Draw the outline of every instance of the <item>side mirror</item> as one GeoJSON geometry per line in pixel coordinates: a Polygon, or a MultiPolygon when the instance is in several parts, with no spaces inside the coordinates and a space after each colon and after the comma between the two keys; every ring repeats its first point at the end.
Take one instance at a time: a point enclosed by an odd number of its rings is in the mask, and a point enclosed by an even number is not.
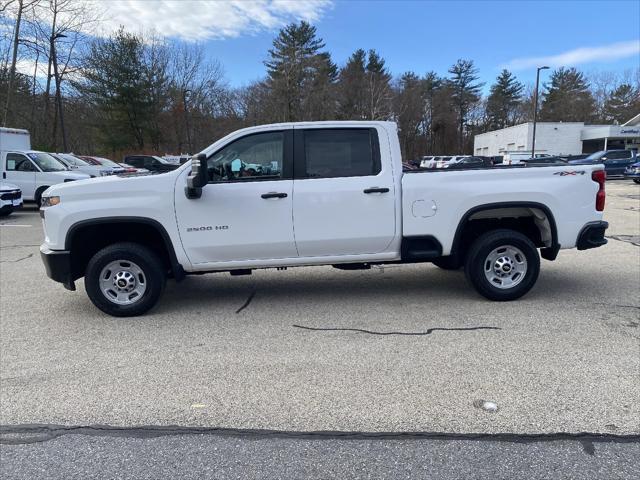
{"type": "Polygon", "coordinates": [[[202,193],[202,189],[208,182],[207,159],[205,154],[199,154],[191,158],[192,169],[191,172],[187,178],[187,185],[185,188],[185,194],[187,198],[192,199],[200,198],[202,193]]]}

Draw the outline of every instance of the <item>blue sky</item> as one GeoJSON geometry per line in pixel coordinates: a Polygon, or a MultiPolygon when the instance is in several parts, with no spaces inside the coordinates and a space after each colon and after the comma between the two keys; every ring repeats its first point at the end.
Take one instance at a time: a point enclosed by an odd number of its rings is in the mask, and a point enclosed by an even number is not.
{"type": "MultiPolygon", "coordinates": [[[[459,58],[473,59],[487,88],[502,68],[507,66],[526,84],[535,80],[535,67],[541,64],[575,66],[586,72],[601,71],[623,72],[640,69],[640,0],[606,1],[591,0],[573,1],[499,1],[275,0],[74,0],[95,9],[100,21],[86,30],[89,35],[107,36],[121,26],[130,31],[154,32],[169,39],[202,44],[209,59],[217,59],[223,67],[228,83],[235,88],[264,77],[265,69],[263,64],[277,30],[288,22],[306,19],[316,26],[335,62],[341,66],[356,48],[375,49],[384,57],[391,72],[397,76],[408,70],[422,75],[431,69],[445,76],[449,67],[459,58]]],[[[33,71],[31,64],[18,65],[27,72],[33,71]]]]}
{"type": "MultiPolygon", "coordinates": [[[[621,71],[640,68],[640,1],[539,1],[535,2],[515,1],[352,1],[334,1],[314,23],[336,62],[341,65],[356,48],[373,48],[382,54],[394,76],[410,69],[420,74],[433,69],[443,75],[457,58],[474,59],[484,80],[490,83],[504,66],[511,66],[523,82],[535,81],[535,62],[526,59],[553,56],[579,49],[568,61],[584,71],[603,70],[621,71]],[[623,58],[610,58],[618,54],[623,58]]],[[[221,61],[231,86],[241,86],[264,75],[263,61],[267,56],[267,51],[278,28],[265,30],[249,35],[209,41],[205,44],[209,54],[221,61]]]]}

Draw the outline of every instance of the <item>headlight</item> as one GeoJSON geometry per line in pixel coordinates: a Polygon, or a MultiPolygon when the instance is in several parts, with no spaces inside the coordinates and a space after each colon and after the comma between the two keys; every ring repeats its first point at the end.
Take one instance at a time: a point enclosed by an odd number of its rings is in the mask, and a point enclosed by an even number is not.
{"type": "Polygon", "coordinates": [[[59,204],[60,202],[60,197],[58,196],[43,196],[41,199],[41,208],[51,207],[59,204]]]}

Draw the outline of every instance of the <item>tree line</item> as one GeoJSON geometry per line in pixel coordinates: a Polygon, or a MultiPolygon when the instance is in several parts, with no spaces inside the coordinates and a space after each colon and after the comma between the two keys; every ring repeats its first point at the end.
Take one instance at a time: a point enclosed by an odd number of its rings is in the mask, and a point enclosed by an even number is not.
{"type": "MultiPolygon", "coordinates": [[[[483,96],[485,86],[472,59],[458,59],[445,74],[406,72],[394,77],[379,51],[356,49],[343,65],[336,65],[314,26],[304,21],[288,24],[279,31],[267,53],[264,78],[242,88],[230,88],[225,81],[221,64],[208,59],[201,45],[170,41],[157,36],[135,34],[121,29],[104,39],[85,36],[86,25],[99,21],[77,0],[13,0],[12,30],[4,29],[0,75],[0,105],[3,109],[3,125],[31,130],[33,147],[51,151],[65,150],[120,158],[123,153],[194,153],[234,129],[265,123],[322,120],[389,120],[397,122],[403,157],[409,160],[427,154],[471,153],[475,134],[528,121],[533,118],[533,88],[520,82],[513,73],[503,69],[483,96]],[[27,59],[34,68],[31,74],[17,68],[18,61],[27,59]]],[[[621,123],[640,112],[640,77],[637,70],[619,74],[605,72],[588,76],[576,69],[558,67],[541,88],[539,121],[583,121],[589,123],[621,123]]]]}

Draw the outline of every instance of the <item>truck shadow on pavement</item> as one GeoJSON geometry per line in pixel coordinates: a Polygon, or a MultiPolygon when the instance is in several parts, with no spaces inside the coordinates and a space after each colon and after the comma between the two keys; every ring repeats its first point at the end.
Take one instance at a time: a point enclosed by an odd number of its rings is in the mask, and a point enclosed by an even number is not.
{"type": "MultiPolygon", "coordinates": [[[[414,309],[429,306],[443,308],[448,305],[481,307],[483,311],[493,311],[503,304],[488,301],[478,295],[466,281],[462,271],[444,272],[434,267],[425,266],[419,269],[404,270],[400,268],[381,271],[351,272],[334,272],[329,268],[320,267],[311,271],[300,269],[300,273],[259,271],[250,276],[231,277],[224,273],[189,277],[179,284],[170,282],[160,303],[151,313],[165,314],[190,310],[203,310],[218,314],[247,314],[268,307],[271,313],[278,310],[288,313],[321,308],[326,308],[328,312],[338,309],[361,309],[373,310],[377,308],[414,309]]],[[[589,280],[555,273],[546,275],[532,291],[514,303],[538,304],[543,297],[545,303],[566,302],[566,296],[570,295],[575,300],[583,295],[593,301],[589,280]]]]}

